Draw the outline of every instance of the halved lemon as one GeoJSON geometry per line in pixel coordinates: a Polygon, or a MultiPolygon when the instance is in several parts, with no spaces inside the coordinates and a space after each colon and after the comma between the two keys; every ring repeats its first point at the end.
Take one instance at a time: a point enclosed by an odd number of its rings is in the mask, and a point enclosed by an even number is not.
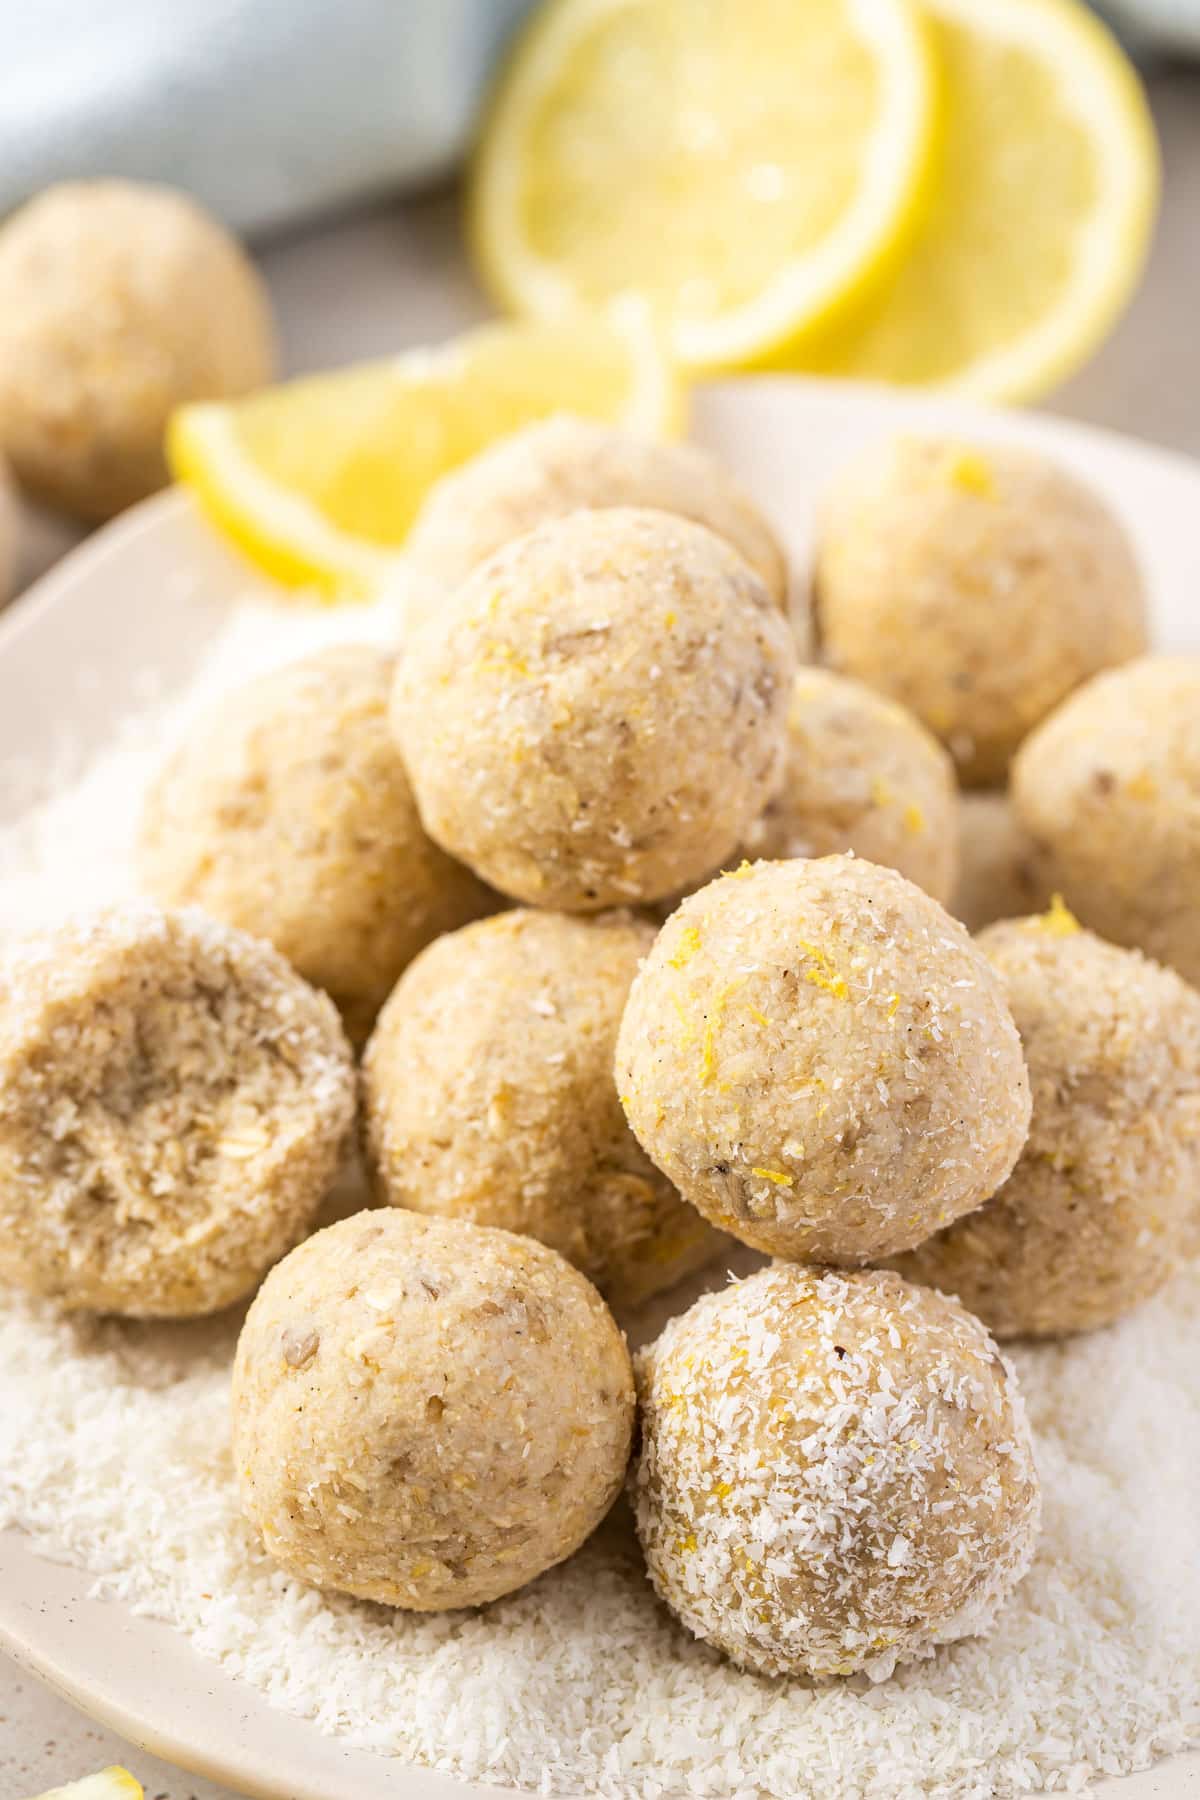
{"type": "Polygon", "coordinates": [[[685,395],[644,316],[631,309],[619,319],[572,322],[569,328],[513,324],[485,326],[437,348],[290,382],[234,403],[187,405],[172,416],[166,450],[173,474],[191,488],[205,513],[262,568],[289,585],[309,585],[330,592],[368,593],[389,576],[396,554],[431,483],[499,436],[558,410],[604,418],[650,435],[675,435],[684,427],[685,395]]]}
{"type": "Polygon", "coordinates": [[[38,1796],[36,1800],[143,1800],[143,1788],[134,1776],[122,1767],[114,1765],[71,1783],[56,1788],[38,1796]]]}
{"type": "Polygon", "coordinates": [[[634,293],[648,304],[678,363],[691,370],[719,369],[753,362],[825,318],[894,256],[919,204],[935,109],[933,66],[919,16],[905,0],[592,0],[550,0],[519,40],[485,118],[470,193],[470,234],[484,278],[502,305],[546,321],[634,293]]]}
{"type": "Polygon", "coordinates": [[[1071,373],[1102,342],[1134,290],[1147,253],[1159,184],[1154,129],[1137,75],[1108,31],[1077,0],[925,0],[943,71],[944,120],[935,157],[935,186],[905,260],[856,319],[844,318],[828,341],[801,349],[788,366],[891,382],[933,384],[976,399],[1010,401],[1035,397],[1071,373]]]}

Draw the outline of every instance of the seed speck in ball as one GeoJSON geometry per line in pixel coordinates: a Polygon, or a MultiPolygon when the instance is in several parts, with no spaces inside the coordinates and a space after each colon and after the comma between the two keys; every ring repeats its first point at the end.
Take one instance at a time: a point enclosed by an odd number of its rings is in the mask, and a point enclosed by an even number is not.
{"type": "Polygon", "coordinates": [[[750,865],[697,891],[669,917],[633,984],[616,1045],[617,1082],[632,1128],[651,1157],[710,1221],[759,1250],[803,1260],[854,1265],[909,1248],[991,1196],[1014,1166],[1028,1127],[1030,1098],[1020,1044],[999,978],[962,928],[929,896],[894,872],[847,856],[750,865]]]}
{"type": "Polygon", "coordinates": [[[7,952],[0,982],[0,1275],[67,1306],[141,1317],[180,1317],[216,1311],[251,1291],[265,1270],[305,1234],[336,1172],[355,1109],[354,1065],[332,1004],[302,981],[270,946],[191,910],[174,913],[132,903],[73,921],[7,952]]]}
{"type": "Polygon", "coordinates": [[[358,1214],[316,1234],[285,1259],[263,1283],[239,1338],[233,1380],[234,1461],[244,1510],[278,1563],[309,1582],[393,1606],[428,1611],[479,1605],[512,1591],[571,1554],[599,1523],[620,1490],[628,1462],[634,1414],[632,1371],[625,1342],[595,1288],[557,1254],[526,1237],[385,1208],[358,1214]]]}
{"type": "Polygon", "coordinates": [[[876,1679],[952,1640],[985,1632],[1031,1561],[1040,1525],[1040,1494],[1030,1435],[1014,1375],[979,1322],[952,1300],[888,1274],[822,1272],[779,1264],[703,1298],[671,1323],[637,1361],[642,1434],[630,1490],[653,1587],[690,1630],[747,1668],[773,1675],[821,1677],[865,1671],[876,1679]]]}
{"type": "Polygon", "coordinates": [[[492,885],[527,903],[574,912],[660,898],[719,866],[760,813],[782,777],[787,707],[796,656],[787,624],[743,558],[706,528],[658,511],[615,509],[577,512],[549,522],[501,549],[448,598],[440,616],[413,632],[399,663],[391,717],[427,831],[492,885]]]}

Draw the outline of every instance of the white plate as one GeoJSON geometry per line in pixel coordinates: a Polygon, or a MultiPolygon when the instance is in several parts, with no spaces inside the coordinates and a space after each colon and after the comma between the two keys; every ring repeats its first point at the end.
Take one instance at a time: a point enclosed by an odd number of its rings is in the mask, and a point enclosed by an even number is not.
{"type": "MultiPolygon", "coordinates": [[[[173,1630],[88,1597],[89,1576],[34,1556],[20,1531],[0,1532],[0,1643],[27,1668],[98,1719],[167,1760],[268,1800],[458,1800],[511,1797],[511,1791],[471,1786],[360,1750],[344,1748],[306,1722],[274,1710],[256,1692],[202,1659],[173,1630]]],[[[183,495],[169,494],[142,506],[70,556],[0,622],[0,764],[16,756],[62,775],[66,736],[87,755],[110,739],[116,719],[138,699],[149,669],[161,690],[184,684],[202,646],[217,632],[230,599],[265,587],[199,523],[183,495]]],[[[1043,448],[1068,463],[1107,494],[1134,534],[1150,584],[1156,640],[1164,648],[1200,648],[1200,465],[1119,438],[1037,416],[991,416],[951,403],[902,397],[881,390],[771,378],[711,386],[696,398],[695,435],[722,454],[773,517],[801,568],[807,553],[812,500],[832,467],[862,442],[886,430],[930,428],[1043,448]]],[[[1092,1790],[1119,1800],[1195,1800],[1200,1794],[1200,1754],[1092,1790]]],[[[0,794],[0,819],[23,804],[17,795],[0,794]]]]}

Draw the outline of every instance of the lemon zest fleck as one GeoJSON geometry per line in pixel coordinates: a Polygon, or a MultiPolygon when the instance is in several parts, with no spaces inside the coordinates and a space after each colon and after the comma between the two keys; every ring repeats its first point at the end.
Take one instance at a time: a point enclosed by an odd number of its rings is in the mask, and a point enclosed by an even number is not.
{"type": "Polygon", "coordinates": [[[1046,935],[1062,937],[1072,935],[1082,930],[1079,922],[1067,906],[1061,893],[1052,894],[1050,908],[1031,922],[1046,935]]]}
{"type": "Polygon", "coordinates": [[[835,998],[844,1000],[849,998],[849,990],[846,982],[829,953],[819,945],[806,940],[798,940],[799,946],[816,965],[815,969],[803,971],[803,978],[807,984],[829,993],[835,998]]]}
{"type": "Polygon", "coordinates": [[[926,822],[924,813],[921,807],[915,803],[910,803],[905,809],[903,816],[903,823],[906,830],[911,834],[916,835],[920,834],[925,830],[926,822]]]}
{"type": "Polygon", "coordinates": [[[794,1177],[789,1174],[758,1166],[752,1166],[751,1174],[781,1186],[792,1187],[794,1183],[794,1177]]]}
{"type": "Polygon", "coordinates": [[[699,950],[701,943],[701,933],[695,925],[685,927],[680,935],[680,944],[676,954],[668,959],[670,966],[681,970],[699,950]]]}
{"type": "Polygon", "coordinates": [[[993,471],[987,459],[979,451],[963,450],[951,457],[946,467],[946,476],[950,485],[960,491],[980,498],[989,499],[995,496],[995,481],[993,471]]]}

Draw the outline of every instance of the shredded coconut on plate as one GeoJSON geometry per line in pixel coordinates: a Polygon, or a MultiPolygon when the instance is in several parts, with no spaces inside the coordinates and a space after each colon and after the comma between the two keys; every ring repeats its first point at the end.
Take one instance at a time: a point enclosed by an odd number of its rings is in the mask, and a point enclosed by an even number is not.
{"type": "MultiPolygon", "coordinates": [[[[229,1463],[228,1388],[238,1317],[166,1326],[66,1318],[14,1295],[0,1296],[0,1523],[25,1526],[41,1549],[91,1571],[96,1592],[175,1624],[198,1650],[284,1707],[352,1743],[470,1778],[559,1794],[809,1800],[991,1800],[1035,1790],[1080,1791],[1093,1776],[1128,1772],[1200,1740],[1200,1270],[1193,1270],[1117,1327],[1061,1345],[1015,1349],[1045,1494],[1045,1530],[1034,1566],[988,1638],[958,1643],[874,1686],[863,1678],[814,1688],[742,1673],[687,1636],[654,1601],[623,1505],[572,1561],[483,1612],[415,1616],[317,1593],[274,1568],[237,1512],[229,1463]]],[[[116,741],[66,793],[0,832],[0,935],[72,908],[129,891],[128,847],[143,784],[183,722],[230,682],[340,637],[387,634],[381,614],[287,615],[243,608],[214,642],[188,693],[125,723],[116,741]]]]}

